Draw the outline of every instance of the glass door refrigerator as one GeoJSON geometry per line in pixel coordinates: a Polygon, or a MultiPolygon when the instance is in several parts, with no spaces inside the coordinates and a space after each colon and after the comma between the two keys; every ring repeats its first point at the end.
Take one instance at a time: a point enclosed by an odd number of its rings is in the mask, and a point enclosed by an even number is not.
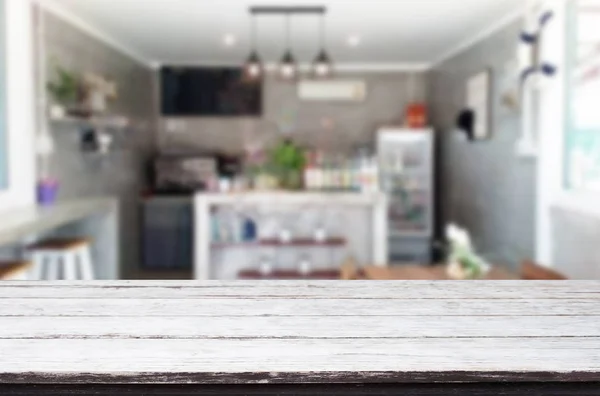
{"type": "Polygon", "coordinates": [[[429,129],[420,130],[396,128],[384,128],[378,132],[378,154],[381,188],[388,196],[389,200],[388,220],[389,228],[390,264],[412,264],[417,263],[432,264],[432,248],[434,228],[434,131],[429,129]]]}

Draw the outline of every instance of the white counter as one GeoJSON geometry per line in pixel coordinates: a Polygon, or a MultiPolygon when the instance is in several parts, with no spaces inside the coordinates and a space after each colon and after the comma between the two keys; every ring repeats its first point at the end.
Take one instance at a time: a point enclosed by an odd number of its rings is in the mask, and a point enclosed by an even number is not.
{"type": "Polygon", "coordinates": [[[310,207],[328,207],[336,209],[353,208],[363,208],[368,210],[370,219],[370,230],[360,230],[366,237],[372,239],[368,245],[372,251],[369,256],[373,259],[370,264],[386,266],[388,259],[387,226],[387,196],[382,193],[367,194],[355,193],[318,193],[308,192],[304,193],[278,192],[258,192],[256,193],[210,194],[200,194],[196,195],[194,204],[195,208],[195,278],[199,280],[211,280],[211,213],[214,208],[229,206],[241,210],[251,207],[287,207],[289,211],[296,211],[300,213],[310,207]]]}
{"type": "Polygon", "coordinates": [[[90,198],[61,202],[45,207],[33,206],[8,212],[0,213],[0,248],[14,244],[22,244],[28,239],[48,235],[54,237],[63,237],[84,236],[89,238],[93,241],[92,252],[95,274],[98,279],[107,280],[115,280],[120,279],[118,238],[119,232],[118,218],[119,214],[118,200],[110,197],[102,197],[98,198],[90,198]]]}

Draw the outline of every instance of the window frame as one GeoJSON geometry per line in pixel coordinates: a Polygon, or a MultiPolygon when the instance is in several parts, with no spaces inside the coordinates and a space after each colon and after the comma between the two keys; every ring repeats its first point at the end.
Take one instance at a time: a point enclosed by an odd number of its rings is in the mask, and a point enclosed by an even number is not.
{"type": "Polygon", "coordinates": [[[600,218],[599,194],[569,188],[566,179],[567,125],[567,85],[569,81],[565,72],[569,71],[567,52],[569,29],[568,21],[569,8],[575,0],[549,0],[543,4],[554,12],[554,18],[545,34],[542,52],[544,58],[555,62],[558,66],[558,74],[541,94],[538,112],[540,124],[539,154],[537,166],[537,191],[536,260],[551,265],[553,261],[553,218],[556,210],[564,210],[600,218]]]}
{"type": "Polygon", "coordinates": [[[0,191],[0,211],[5,211],[16,207],[32,205],[35,201],[35,157],[34,142],[36,119],[36,106],[34,102],[35,78],[34,69],[33,0],[3,0],[5,4],[5,41],[6,95],[6,141],[8,165],[8,187],[0,191]]]}

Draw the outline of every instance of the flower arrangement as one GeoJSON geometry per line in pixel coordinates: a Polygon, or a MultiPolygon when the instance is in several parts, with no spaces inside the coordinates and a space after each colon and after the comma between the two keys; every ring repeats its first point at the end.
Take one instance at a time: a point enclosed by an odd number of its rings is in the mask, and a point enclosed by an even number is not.
{"type": "Polygon", "coordinates": [[[489,264],[475,253],[471,241],[469,234],[467,231],[451,223],[446,229],[446,236],[449,246],[449,251],[447,272],[449,277],[456,280],[471,279],[478,279],[484,276],[490,269],[489,264]]]}

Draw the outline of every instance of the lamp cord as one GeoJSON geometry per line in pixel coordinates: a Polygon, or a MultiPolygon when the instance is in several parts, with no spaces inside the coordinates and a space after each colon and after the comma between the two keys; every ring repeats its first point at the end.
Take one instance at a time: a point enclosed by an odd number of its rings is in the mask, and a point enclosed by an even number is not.
{"type": "Polygon", "coordinates": [[[253,53],[255,50],[256,52],[257,46],[256,47],[257,38],[257,31],[256,33],[257,28],[256,15],[253,14],[252,17],[251,39],[251,45],[253,53]]]}
{"type": "Polygon", "coordinates": [[[287,50],[290,51],[291,51],[291,26],[291,19],[289,11],[287,14],[286,12],[286,42],[287,50]]]}
{"type": "Polygon", "coordinates": [[[321,14],[320,33],[321,49],[324,50],[325,48],[325,18],[324,14],[321,14]]]}

